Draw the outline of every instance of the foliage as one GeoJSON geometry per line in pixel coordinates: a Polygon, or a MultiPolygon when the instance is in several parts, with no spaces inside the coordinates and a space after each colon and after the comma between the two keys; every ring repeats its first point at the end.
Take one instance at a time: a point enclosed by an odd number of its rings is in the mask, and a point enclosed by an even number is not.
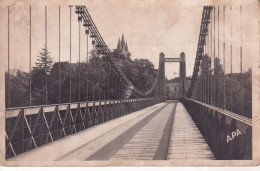
{"type": "Polygon", "coordinates": [[[215,68],[214,72],[210,71],[210,59],[208,56],[204,56],[201,64],[199,77],[198,77],[192,98],[199,99],[197,100],[203,101],[222,108],[224,107],[224,98],[225,100],[225,109],[233,112],[239,114],[243,115],[250,118],[252,117],[252,73],[251,69],[241,74],[239,73],[225,74],[225,77],[219,57],[215,59],[215,68]],[[208,60],[209,64],[207,68],[205,62],[208,60]],[[224,87],[225,89],[225,95],[224,92],[224,87]],[[231,96],[231,91],[232,93],[232,99],[231,96]],[[225,80],[225,85],[223,84],[225,80]],[[240,86],[242,82],[242,87],[240,86]],[[241,90],[243,86],[243,91],[241,90]],[[203,96],[204,93],[204,98],[203,96]],[[243,106],[242,104],[243,101],[243,106]]]}
{"type": "MultiPolygon", "coordinates": [[[[32,69],[31,76],[32,98],[32,105],[42,105],[46,103],[46,87],[47,89],[47,98],[48,104],[53,104],[92,100],[131,98],[136,97],[131,90],[134,88],[127,85],[120,80],[114,69],[110,66],[109,62],[102,60],[102,56],[98,54],[96,50],[92,50],[90,53],[90,57],[88,62],[75,63],[69,64],[69,62],[57,62],[53,63],[50,53],[44,44],[44,48],[42,48],[37,59],[36,66],[32,69]]],[[[137,88],[143,91],[149,90],[155,80],[158,71],[154,69],[154,65],[147,59],[139,59],[131,60],[131,53],[121,54],[114,52],[114,56],[118,64],[128,78],[134,85],[137,88]]],[[[24,106],[29,105],[29,74],[18,70],[16,75],[13,74],[11,80],[11,92],[16,92],[15,94],[11,94],[12,106],[24,106]]],[[[9,96],[6,92],[6,99],[9,96]]]]}
{"type": "MultiPolygon", "coordinates": [[[[152,86],[154,82],[157,75],[157,70],[154,69],[154,65],[147,59],[139,59],[131,60],[129,52],[127,55],[119,54],[115,53],[114,55],[119,65],[120,66],[127,77],[133,84],[136,88],[142,91],[148,91],[152,86]]],[[[129,92],[131,88],[129,87],[128,86],[125,90],[125,92],[129,92]]],[[[136,96],[132,93],[131,96],[132,97],[136,96]]],[[[155,92],[154,92],[150,95],[153,96],[155,92]]]]}
{"type": "MultiPolygon", "coordinates": [[[[15,70],[10,70],[10,107],[14,107],[27,106],[29,103],[29,74],[24,72],[17,69],[15,70]]],[[[9,91],[8,84],[8,74],[6,71],[5,76],[5,92],[6,106],[8,106],[8,101],[9,94],[8,96],[9,91]]]]}

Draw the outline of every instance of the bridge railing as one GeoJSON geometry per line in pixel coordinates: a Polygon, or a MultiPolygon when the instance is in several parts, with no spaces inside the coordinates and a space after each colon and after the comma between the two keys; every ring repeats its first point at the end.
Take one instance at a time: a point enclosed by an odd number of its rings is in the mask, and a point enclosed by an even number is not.
{"type": "Polygon", "coordinates": [[[6,158],[9,158],[56,140],[86,129],[90,127],[110,120],[155,104],[161,102],[162,100],[158,98],[144,98],[140,99],[122,99],[116,100],[94,101],[83,102],[64,104],[48,105],[6,109],[6,158]]]}
{"type": "Polygon", "coordinates": [[[191,116],[198,127],[204,138],[208,144],[214,155],[216,159],[223,160],[229,159],[236,160],[245,160],[252,159],[252,120],[248,118],[242,116],[220,108],[213,106],[194,100],[186,98],[183,98],[182,101],[191,116]]]}

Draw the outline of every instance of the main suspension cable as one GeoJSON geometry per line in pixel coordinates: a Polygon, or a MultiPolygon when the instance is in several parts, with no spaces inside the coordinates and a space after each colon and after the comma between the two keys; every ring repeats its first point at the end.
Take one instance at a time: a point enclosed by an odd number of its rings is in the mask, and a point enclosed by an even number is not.
{"type": "Polygon", "coordinates": [[[213,8],[212,6],[204,6],[202,14],[202,20],[200,28],[199,38],[198,42],[198,46],[196,54],[195,62],[193,72],[191,83],[188,91],[186,95],[187,98],[191,98],[198,76],[198,73],[200,69],[200,64],[203,57],[205,41],[206,37],[206,35],[208,32],[208,26],[210,18],[210,13],[213,8]]]}
{"type": "MultiPolygon", "coordinates": [[[[105,53],[105,58],[108,59],[111,65],[111,66],[115,68],[118,74],[122,79],[122,81],[123,81],[133,87],[133,91],[140,95],[145,96],[149,95],[153,90],[153,88],[156,86],[152,86],[152,90],[151,91],[143,92],[139,90],[135,87],[134,86],[130,80],[129,82],[129,80],[123,72],[121,68],[119,67],[112,54],[108,48],[99,32],[96,27],[87,10],[85,6],[76,6],[77,11],[75,12],[79,12],[83,18],[85,22],[89,24],[89,27],[88,27],[96,41],[97,45],[99,45],[101,46],[101,50],[105,53]]],[[[156,80],[155,82],[157,82],[156,80]]]]}

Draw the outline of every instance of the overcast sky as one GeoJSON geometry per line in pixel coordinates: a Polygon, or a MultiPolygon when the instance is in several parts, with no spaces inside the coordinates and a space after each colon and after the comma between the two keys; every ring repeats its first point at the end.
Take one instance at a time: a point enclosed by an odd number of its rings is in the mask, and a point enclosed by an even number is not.
{"type": "MultiPolygon", "coordinates": [[[[192,75],[197,46],[202,15],[203,5],[213,4],[214,3],[209,1],[187,0],[171,0],[167,1],[163,0],[94,0],[70,1],[44,1],[40,1],[5,0],[0,6],[1,25],[0,25],[2,36],[0,37],[1,43],[1,61],[7,62],[7,6],[10,5],[10,60],[11,68],[18,68],[28,72],[29,68],[29,6],[32,5],[32,64],[34,65],[38,54],[44,43],[44,5],[47,5],[48,12],[47,16],[48,48],[54,61],[58,61],[58,16],[59,4],[61,7],[61,61],[69,61],[69,9],[68,4],[73,4],[86,5],[96,25],[108,46],[112,49],[116,48],[118,39],[123,33],[128,44],[128,48],[132,55],[132,59],[139,58],[146,58],[152,61],[157,69],[158,65],[159,53],[164,52],[166,57],[178,57],[182,51],[186,54],[187,66],[187,76],[192,75]]],[[[233,32],[232,41],[233,47],[232,51],[233,57],[233,72],[239,72],[239,60],[240,56],[239,52],[241,37],[240,25],[241,21],[239,10],[241,3],[243,7],[242,29],[243,31],[243,70],[245,71],[255,63],[259,52],[259,24],[258,26],[260,2],[256,0],[241,1],[233,1],[232,17],[233,32]]],[[[230,72],[230,45],[231,41],[230,34],[231,19],[230,14],[230,5],[232,1],[214,1],[215,5],[219,5],[220,11],[220,21],[219,25],[220,31],[220,58],[223,59],[223,5],[226,5],[226,26],[225,30],[226,36],[226,71],[230,72]]],[[[74,5],[72,9],[72,62],[77,62],[79,54],[79,27],[74,5]]],[[[166,75],[169,79],[175,77],[174,72],[179,73],[179,64],[175,63],[168,63],[166,66],[166,75]]],[[[86,59],[86,36],[84,33],[84,29],[81,25],[81,60],[86,59]]],[[[217,55],[217,10],[216,6],[216,57],[217,55]]]]}

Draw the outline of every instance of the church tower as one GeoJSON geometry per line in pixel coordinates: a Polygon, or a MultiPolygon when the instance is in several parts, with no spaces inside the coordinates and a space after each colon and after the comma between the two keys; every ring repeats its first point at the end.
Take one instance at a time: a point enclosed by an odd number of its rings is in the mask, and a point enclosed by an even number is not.
{"type": "Polygon", "coordinates": [[[126,43],[124,38],[124,34],[122,34],[121,45],[123,50],[125,50],[126,43]]]}
{"type": "Polygon", "coordinates": [[[117,49],[114,50],[119,53],[126,54],[129,52],[127,43],[124,37],[124,35],[123,33],[120,41],[120,38],[119,38],[117,46],[117,49]]]}
{"type": "Polygon", "coordinates": [[[128,52],[128,46],[126,42],[125,51],[128,52]]]}
{"type": "Polygon", "coordinates": [[[117,50],[121,50],[122,48],[120,40],[120,38],[119,38],[117,46],[117,50]]]}

